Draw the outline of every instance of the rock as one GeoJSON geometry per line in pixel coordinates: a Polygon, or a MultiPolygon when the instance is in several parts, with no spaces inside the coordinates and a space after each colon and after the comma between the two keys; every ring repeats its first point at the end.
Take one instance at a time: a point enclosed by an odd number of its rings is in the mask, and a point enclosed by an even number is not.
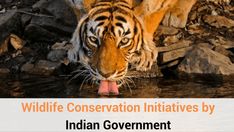
{"type": "Polygon", "coordinates": [[[12,3],[14,1],[12,0],[5,0],[5,3],[8,4],[12,3]]]}
{"type": "Polygon", "coordinates": [[[34,10],[36,8],[40,9],[40,10],[42,14],[46,14],[49,13],[53,15],[51,16],[54,16],[58,23],[60,23],[64,24],[65,27],[66,25],[76,27],[77,21],[72,9],[70,8],[64,0],[60,0],[54,1],[55,0],[50,0],[44,1],[42,0],[40,1],[34,5],[33,6],[34,10]]]}
{"type": "Polygon", "coordinates": [[[222,46],[218,46],[214,48],[214,52],[215,51],[228,57],[229,57],[233,64],[234,62],[234,53],[230,52],[232,51],[227,50],[222,46]]]}
{"type": "Polygon", "coordinates": [[[45,1],[41,0],[34,4],[33,6],[33,10],[39,10],[39,13],[44,15],[39,17],[37,16],[33,16],[31,21],[29,25],[27,27],[25,31],[28,37],[33,40],[41,40],[47,35],[44,35],[47,31],[48,35],[47,33],[48,38],[53,38],[53,40],[59,40],[60,37],[70,37],[71,35],[74,31],[76,27],[77,21],[76,23],[76,18],[71,8],[66,4],[64,0],[55,0],[57,1],[51,0],[47,0],[45,1]],[[34,34],[34,33],[39,34],[43,34],[42,38],[34,34]]]}
{"type": "Polygon", "coordinates": [[[25,5],[31,6],[31,5],[35,4],[35,2],[39,1],[37,0],[21,0],[22,4],[25,5]]]}
{"type": "Polygon", "coordinates": [[[11,73],[9,72],[11,71],[7,68],[0,68],[0,75],[2,75],[3,73],[3,75],[11,73]]]}
{"type": "Polygon", "coordinates": [[[26,14],[22,14],[21,19],[21,21],[22,27],[26,27],[30,22],[32,18],[32,16],[26,14]]]}
{"type": "Polygon", "coordinates": [[[179,37],[176,35],[172,35],[174,36],[167,36],[164,40],[163,42],[165,46],[172,45],[174,43],[175,43],[179,41],[179,37]]]}
{"type": "Polygon", "coordinates": [[[58,41],[56,40],[60,37],[58,35],[54,33],[47,30],[48,29],[43,28],[38,25],[34,24],[30,24],[26,27],[25,31],[25,35],[28,39],[38,41],[58,41]]]}
{"type": "Polygon", "coordinates": [[[25,64],[21,67],[21,72],[32,73],[33,73],[34,68],[34,64],[27,63],[25,64]]]}
{"type": "Polygon", "coordinates": [[[159,59],[161,64],[176,60],[185,56],[187,52],[192,48],[190,47],[185,47],[187,48],[183,48],[175,50],[169,51],[170,52],[165,52],[161,54],[159,59]]]}
{"type": "Polygon", "coordinates": [[[52,75],[55,71],[56,70],[60,67],[61,63],[57,63],[44,60],[42,60],[38,61],[36,64],[32,64],[28,63],[24,64],[21,68],[21,71],[24,72],[31,74],[42,75],[52,75]]]}
{"type": "Polygon", "coordinates": [[[161,52],[166,52],[174,50],[183,48],[188,47],[192,44],[192,42],[188,40],[182,40],[178,42],[169,46],[159,47],[158,46],[158,51],[161,52]]]}
{"type": "Polygon", "coordinates": [[[8,50],[9,45],[10,43],[12,47],[16,50],[22,49],[25,43],[23,40],[16,35],[14,34],[9,34],[11,35],[7,37],[3,43],[0,43],[0,55],[1,55],[7,52],[8,50]]]}
{"type": "Polygon", "coordinates": [[[61,63],[57,63],[44,60],[40,60],[37,64],[36,62],[35,68],[40,70],[40,72],[41,72],[45,75],[52,75],[50,74],[54,73],[54,71],[60,67],[61,63]]]}
{"type": "Polygon", "coordinates": [[[199,23],[195,23],[197,24],[189,25],[188,29],[188,33],[192,35],[197,34],[203,35],[205,33],[204,28],[203,29],[199,23]]]}
{"type": "Polygon", "coordinates": [[[221,54],[214,51],[207,47],[203,46],[195,46],[186,56],[184,60],[181,63],[178,68],[178,71],[182,73],[191,74],[210,74],[225,75],[229,75],[234,74],[234,65],[230,60],[229,58],[221,54]]]}
{"type": "Polygon", "coordinates": [[[22,49],[25,44],[24,40],[21,39],[21,38],[14,34],[11,34],[10,37],[10,42],[11,44],[14,48],[16,50],[22,49]]]}
{"type": "Polygon", "coordinates": [[[174,61],[167,63],[169,64],[165,64],[159,67],[162,69],[169,68],[175,66],[179,64],[180,60],[176,60],[174,61]]]}
{"type": "Polygon", "coordinates": [[[226,28],[230,28],[234,27],[234,20],[227,18],[224,16],[216,16],[210,15],[206,15],[203,17],[204,21],[204,22],[208,23],[208,24],[217,28],[221,28],[225,27],[226,28]]]}
{"type": "Polygon", "coordinates": [[[47,56],[47,59],[54,62],[61,62],[66,64],[67,63],[66,60],[67,62],[66,58],[67,56],[67,52],[71,47],[73,45],[69,44],[68,43],[67,41],[63,41],[62,43],[57,42],[53,45],[51,46],[52,52],[51,50],[47,56]]]}
{"type": "Polygon", "coordinates": [[[72,44],[70,44],[66,41],[64,41],[61,43],[57,42],[53,45],[52,45],[51,49],[54,50],[69,50],[72,46],[72,44]]]}
{"type": "Polygon", "coordinates": [[[8,47],[9,39],[11,38],[7,37],[1,44],[0,42],[0,56],[8,51],[8,47]]]}
{"type": "Polygon", "coordinates": [[[4,8],[0,10],[0,14],[7,12],[6,11],[6,9],[4,8]]]}
{"type": "Polygon", "coordinates": [[[224,38],[220,36],[218,36],[217,39],[210,39],[209,42],[214,45],[216,46],[220,46],[220,44],[223,48],[228,49],[234,48],[234,42],[225,38],[224,38]]]}
{"type": "Polygon", "coordinates": [[[230,0],[207,0],[208,2],[212,2],[216,4],[228,4],[232,1],[230,0]]]}
{"type": "Polygon", "coordinates": [[[17,12],[16,10],[10,10],[5,13],[1,14],[0,15],[0,32],[1,30],[0,39],[0,44],[12,33],[19,34],[21,32],[20,29],[20,16],[17,12]]]}
{"type": "Polygon", "coordinates": [[[159,55],[159,63],[162,64],[167,63],[174,60],[178,59],[185,56],[186,52],[192,47],[189,46],[193,43],[191,41],[187,40],[182,40],[178,42],[169,46],[162,47],[158,47],[158,50],[160,54],[159,55]]]}
{"type": "Polygon", "coordinates": [[[155,64],[154,64],[149,71],[137,71],[134,69],[129,69],[127,73],[127,77],[128,76],[135,78],[150,78],[157,77],[161,77],[163,76],[160,70],[159,71],[159,67],[155,64]]]}
{"type": "Polygon", "coordinates": [[[179,31],[179,29],[173,27],[169,27],[160,25],[157,30],[156,34],[159,35],[174,35],[178,33],[179,31]]]}
{"type": "Polygon", "coordinates": [[[60,62],[64,60],[65,59],[67,55],[67,51],[62,49],[58,49],[60,50],[54,50],[50,51],[48,55],[47,54],[47,59],[53,62],[60,62]]]}

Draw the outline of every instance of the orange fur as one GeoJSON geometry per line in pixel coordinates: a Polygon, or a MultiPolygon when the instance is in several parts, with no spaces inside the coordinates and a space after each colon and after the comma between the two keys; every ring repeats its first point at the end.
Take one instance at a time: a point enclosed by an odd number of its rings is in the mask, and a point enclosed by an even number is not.
{"type": "MultiPolygon", "coordinates": [[[[188,14],[194,4],[197,0],[144,0],[140,4],[140,0],[126,0],[119,5],[126,5],[121,7],[117,7],[119,3],[114,0],[112,1],[102,3],[104,7],[96,5],[98,8],[92,8],[92,6],[100,0],[78,0],[74,3],[72,0],[68,0],[72,6],[79,20],[82,12],[81,11],[85,10],[89,21],[88,20],[89,24],[93,26],[95,22],[94,22],[99,16],[99,21],[97,25],[102,21],[102,25],[107,29],[103,35],[105,36],[95,35],[98,33],[93,33],[87,34],[86,38],[78,38],[79,35],[82,34],[81,29],[77,29],[73,36],[73,46],[76,47],[75,52],[73,48],[70,57],[75,56],[77,52],[83,59],[83,63],[90,66],[94,70],[100,74],[106,79],[115,80],[123,78],[126,73],[129,64],[136,64],[136,69],[138,70],[145,71],[150,69],[152,65],[156,62],[158,53],[157,49],[153,40],[153,36],[159,25],[163,20],[163,24],[170,26],[180,27],[184,27],[186,23],[188,14]],[[138,29],[138,33],[134,33],[134,36],[128,37],[132,39],[130,45],[121,49],[118,44],[127,36],[119,36],[113,35],[112,27],[120,30],[123,25],[117,26],[118,21],[125,23],[125,27],[129,28],[132,35],[135,30],[134,23],[138,29]],[[89,57],[84,55],[84,51],[80,52],[82,50],[80,46],[79,39],[88,39],[90,34],[95,36],[99,41],[100,45],[91,44],[86,40],[82,40],[89,48],[93,54],[89,57]],[[121,12],[116,11],[116,7],[126,11],[126,16],[121,12]],[[108,78],[118,73],[121,73],[121,77],[108,78]],[[101,20],[105,18],[109,18],[107,21],[101,20]],[[132,49],[136,50],[133,52],[128,52],[132,49]],[[122,17],[122,20],[114,17],[122,17]],[[132,11],[131,8],[133,5],[134,9],[132,11]],[[111,26],[106,26],[109,24],[111,26]]],[[[79,24],[77,28],[81,28],[84,21],[84,19],[80,19],[83,20],[79,24]]],[[[91,32],[90,30],[86,26],[86,30],[91,32]]],[[[92,31],[97,28],[92,27],[92,31]]]]}

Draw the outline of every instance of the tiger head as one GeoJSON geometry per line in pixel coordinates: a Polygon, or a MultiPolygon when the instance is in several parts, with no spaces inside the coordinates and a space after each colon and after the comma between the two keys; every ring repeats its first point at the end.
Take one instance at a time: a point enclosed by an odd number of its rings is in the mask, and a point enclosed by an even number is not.
{"type": "Polygon", "coordinates": [[[76,29],[71,40],[73,47],[68,53],[68,58],[74,62],[79,62],[87,69],[89,74],[94,78],[100,81],[99,94],[108,94],[111,92],[118,95],[118,82],[122,80],[126,76],[129,65],[134,66],[138,70],[144,71],[150,69],[157,57],[157,51],[153,41],[153,34],[162,18],[164,11],[160,10],[154,11],[145,11],[141,8],[145,8],[146,4],[142,3],[134,8],[131,0],[95,0],[79,1],[69,0],[69,1],[79,18],[82,7],[82,11],[86,8],[86,13],[80,18],[76,29]]]}

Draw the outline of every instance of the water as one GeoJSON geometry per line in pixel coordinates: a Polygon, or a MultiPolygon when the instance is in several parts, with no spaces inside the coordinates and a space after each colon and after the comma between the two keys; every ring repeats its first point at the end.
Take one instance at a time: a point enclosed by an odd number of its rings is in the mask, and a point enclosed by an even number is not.
{"type": "MultiPolygon", "coordinates": [[[[234,82],[232,79],[222,80],[210,80],[198,79],[192,80],[174,79],[152,78],[150,79],[134,79],[134,84],[130,83],[129,82],[129,86],[122,87],[120,90],[120,94],[118,98],[225,98],[234,98],[234,82]]],[[[11,97],[16,98],[56,98],[95,98],[99,97],[97,94],[97,84],[85,83],[82,85],[82,89],[80,89],[82,83],[82,79],[78,79],[73,81],[69,84],[66,78],[60,77],[47,77],[27,75],[21,75],[19,76],[5,76],[0,77],[0,97],[4,97],[7,98],[11,97]]],[[[112,98],[116,98],[115,96],[108,96],[112,98]]]]}

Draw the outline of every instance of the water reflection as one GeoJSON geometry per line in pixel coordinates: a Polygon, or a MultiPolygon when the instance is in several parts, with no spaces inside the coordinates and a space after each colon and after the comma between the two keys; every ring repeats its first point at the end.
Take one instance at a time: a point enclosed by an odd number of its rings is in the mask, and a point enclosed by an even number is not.
{"type": "MultiPolygon", "coordinates": [[[[129,84],[129,86],[122,87],[120,90],[121,94],[117,97],[122,98],[225,98],[234,98],[234,81],[230,80],[218,80],[220,81],[198,79],[191,81],[180,79],[160,79],[152,78],[150,79],[134,79],[134,84],[129,84]]],[[[22,76],[0,77],[0,97],[8,97],[47,98],[94,98],[99,97],[97,94],[97,85],[90,83],[84,83],[81,90],[79,89],[83,79],[78,79],[68,84],[66,78],[52,77],[43,77],[24,75],[22,76]]],[[[114,97],[113,95],[109,97],[114,97]]]]}

